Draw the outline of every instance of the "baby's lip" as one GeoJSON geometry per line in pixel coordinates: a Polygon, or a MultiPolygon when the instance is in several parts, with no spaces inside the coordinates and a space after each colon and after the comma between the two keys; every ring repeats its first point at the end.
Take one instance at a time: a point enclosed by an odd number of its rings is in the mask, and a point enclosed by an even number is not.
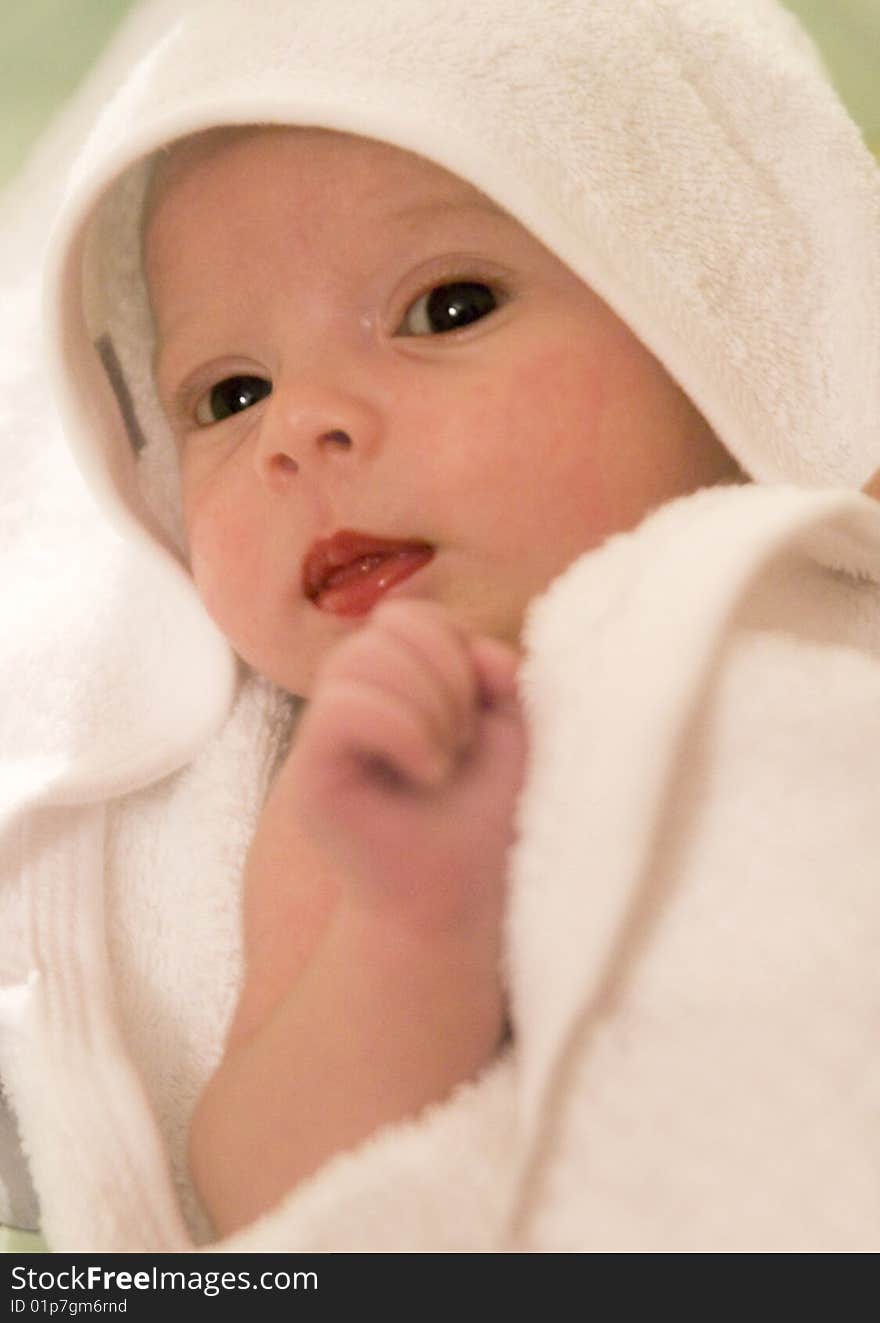
{"type": "Polygon", "coordinates": [[[420,539],[404,540],[383,538],[351,530],[340,530],[329,538],[316,541],[307,552],[302,567],[303,594],[319,608],[339,615],[354,616],[366,614],[387,591],[424,566],[434,556],[434,547],[420,539]]]}

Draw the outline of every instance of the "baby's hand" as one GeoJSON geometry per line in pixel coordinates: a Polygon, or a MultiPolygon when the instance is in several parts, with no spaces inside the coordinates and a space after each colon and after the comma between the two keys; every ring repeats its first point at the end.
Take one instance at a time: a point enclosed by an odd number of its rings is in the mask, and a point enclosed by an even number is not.
{"type": "Polygon", "coordinates": [[[287,766],[282,771],[291,806],[327,852],[342,864],[350,900],[420,926],[473,925],[476,916],[495,924],[500,918],[506,857],[511,843],[513,809],[522,778],[525,748],[524,728],[515,692],[517,661],[514,651],[490,639],[468,639],[440,608],[422,601],[389,601],[334,652],[321,673],[287,766]]]}

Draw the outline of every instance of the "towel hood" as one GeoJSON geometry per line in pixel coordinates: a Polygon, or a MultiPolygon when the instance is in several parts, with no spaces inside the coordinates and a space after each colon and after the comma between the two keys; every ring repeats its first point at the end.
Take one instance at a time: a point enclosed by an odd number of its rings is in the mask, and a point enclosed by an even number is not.
{"type": "Polygon", "coordinates": [[[180,543],[170,447],[150,382],[149,319],[140,273],[139,216],[148,157],[163,144],[219,124],[269,123],[324,127],[372,137],[420,154],[473,183],[521,221],[600,295],[666,366],[754,480],[812,486],[861,484],[880,461],[880,173],[795,20],[772,0],[552,0],[392,0],[378,7],[337,0],[194,0],[170,20],[163,4],[155,37],[107,107],[76,164],[52,243],[45,291],[51,375],[70,445],[103,509],[129,532],[180,543]]]}

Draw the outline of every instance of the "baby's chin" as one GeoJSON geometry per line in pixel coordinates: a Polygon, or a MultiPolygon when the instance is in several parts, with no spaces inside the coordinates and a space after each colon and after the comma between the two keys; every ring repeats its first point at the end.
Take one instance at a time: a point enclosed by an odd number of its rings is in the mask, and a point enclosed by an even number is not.
{"type": "Polygon", "coordinates": [[[310,699],[324,665],[338,646],[352,631],[353,625],[331,632],[331,637],[315,638],[312,630],[288,629],[283,643],[274,641],[265,644],[252,636],[246,640],[227,636],[239,659],[252,674],[256,674],[293,698],[310,699]],[[297,646],[297,638],[301,635],[301,643],[297,646]]]}
{"type": "Polygon", "coordinates": [[[234,640],[229,640],[235,652],[243,672],[247,675],[261,679],[293,699],[301,700],[310,697],[315,680],[315,671],[299,666],[292,666],[288,663],[279,663],[277,659],[266,658],[255,654],[253,650],[239,647],[234,640]]]}
{"type": "Polygon", "coordinates": [[[297,700],[308,700],[312,695],[320,669],[319,665],[313,670],[305,670],[301,667],[261,666],[246,662],[249,670],[262,678],[290,697],[297,700]]]}

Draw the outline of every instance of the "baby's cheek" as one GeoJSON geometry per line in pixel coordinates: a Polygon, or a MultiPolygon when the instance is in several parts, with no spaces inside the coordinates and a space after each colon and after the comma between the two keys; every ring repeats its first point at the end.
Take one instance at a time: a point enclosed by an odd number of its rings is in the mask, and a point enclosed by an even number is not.
{"type": "Polygon", "coordinates": [[[608,398],[607,383],[586,352],[575,351],[571,345],[556,342],[533,355],[509,376],[504,393],[504,430],[508,440],[507,462],[518,488],[528,491],[531,505],[540,506],[563,522],[576,517],[590,524],[600,516],[604,500],[600,441],[608,398]]]}
{"type": "Polygon", "coordinates": [[[253,555],[252,540],[234,516],[226,516],[211,506],[202,504],[197,511],[188,511],[187,526],[191,574],[199,594],[209,613],[222,630],[235,642],[246,620],[248,602],[253,600],[254,568],[250,563],[253,555]]]}

